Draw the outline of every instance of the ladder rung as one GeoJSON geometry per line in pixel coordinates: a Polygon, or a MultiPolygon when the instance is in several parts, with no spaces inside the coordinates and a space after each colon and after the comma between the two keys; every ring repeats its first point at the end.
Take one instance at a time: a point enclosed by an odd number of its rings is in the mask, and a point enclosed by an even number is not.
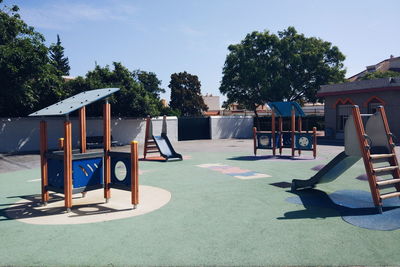
{"type": "Polygon", "coordinates": [[[399,168],[397,167],[399,166],[389,166],[385,167],[382,167],[373,169],[373,170],[375,173],[378,172],[392,171],[399,168]]]}
{"type": "Polygon", "coordinates": [[[381,195],[380,198],[383,199],[391,198],[400,196],[400,192],[393,192],[389,193],[386,193],[381,195]]]}
{"type": "Polygon", "coordinates": [[[361,117],[369,117],[375,115],[373,114],[360,114],[361,117]]]}
{"type": "Polygon", "coordinates": [[[149,150],[151,151],[146,151],[146,153],[159,153],[159,151],[157,150],[149,150]]]}
{"type": "Polygon", "coordinates": [[[157,146],[148,146],[145,148],[150,149],[157,149],[157,146]]]}
{"type": "Polygon", "coordinates": [[[377,185],[379,186],[383,186],[393,184],[400,183],[400,179],[396,178],[397,179],[390,179],[379,181],[377,181],[377,185]]]}
{"type": "Polygon", "coordinates": [[[371,154],[370,157],[372,159],[376,159],[389,158],[395,156],[395,154],[371,154]]]}

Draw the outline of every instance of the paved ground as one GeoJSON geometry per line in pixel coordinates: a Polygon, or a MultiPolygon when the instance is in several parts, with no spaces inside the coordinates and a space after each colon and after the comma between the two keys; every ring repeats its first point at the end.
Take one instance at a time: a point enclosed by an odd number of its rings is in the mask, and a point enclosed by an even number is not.
{"type": "MultiPolygon", "coordinates": [[[[142,215],[123,219],[87,224],[65,225],[36,225],[24,223],[9,217],[7,209],[14,203],[28,197],[36,197],[40,191],[38,155],[1,156],[0,164],[0,265],[25,266],[145,266],[240,265],[303,265],[400,265],[400,256],[397,252],[400,236],[400,231],[374,231],[357,227],[344,222],[337,211],[320,207],[309,208],[285,201],[293,195],[288,189],[270,185],[281,182],[290,182],[293,178],[306,179],[315,174],[313,167],[326,163],[344,148],[339,146],[320,146],[316,160],[311,159],[309,151],[295,160],[264,157],[260,160],[252,157],[252,140],[205,140],[180,142],[175,144],[175,150],[185,155],[187,160],[176,162],[140,162],[140,184],[164,189],[171,193],[171,200],[158,210],[142,215]],[[238,179],[241,169],[268,175],[264,178],[238,179]]],[[[344,189],[368,190],[368,182],[354,179],[364,172],[363,163],[359,162],[334,182],[318,186],[321,191],[329,193],[344,189]]],[[[260,151],[261,155],[270,154],[270,151],[260,151]]],[[[119,147],[118,150],[128,150],[128,147],[119,147]]]]}

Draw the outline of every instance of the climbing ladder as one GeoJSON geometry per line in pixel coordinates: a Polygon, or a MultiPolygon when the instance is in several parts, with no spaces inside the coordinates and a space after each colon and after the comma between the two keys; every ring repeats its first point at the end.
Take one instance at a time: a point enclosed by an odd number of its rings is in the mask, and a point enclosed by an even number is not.
{"type": "MultiPolygon", "coordinates": [[[[353,106],[352,111],[352,115],[356,130],[362,156],[365,167],[373,200],[375,205],[380,213],[382,213],[382,200],[400,196],[400,171],[395,151],[395,145],[393,141],[393,135],[390,131],[385,111],[382,106],[378,107],[376,114],[360,114],[359,106],[353,106]],[[385,144],[383,149],[374,151],[374,145],[371,140],[376,139],[370,137],[363,124],[362,117],[370,117],[372,116],[380,116],[379,120],[371,121],[371,124],[374,124],[375,128],[383,128],[385,135],[385,137],[379,139],[380,144],[385,144]],[[389,187],[394,187],[395,191],[384,193],[381,191],[389,187]],[[385,179],[377,179],[384,175],[391,175],[393,178],[385,179]],[[388,163],[388,166],[376,166],[377,163],[383,163],[388,163]]],[[[375,132],[371,131],[371,134],[378,135],[376,131],[375,132]]],[[[368,129],[368,121],[366,127],[368,129]]]]}
{"type": "Polygon", "coordinates": [[[143,156],[145,160],[147,155],[147,154],[152,153],[160,153],[160,152],[154,140],[153,141],[152,131],[151,126],[152,128],[151,119],[149,116],[146,120],[146,130],[145,135],[144,154],[143,156]]]}

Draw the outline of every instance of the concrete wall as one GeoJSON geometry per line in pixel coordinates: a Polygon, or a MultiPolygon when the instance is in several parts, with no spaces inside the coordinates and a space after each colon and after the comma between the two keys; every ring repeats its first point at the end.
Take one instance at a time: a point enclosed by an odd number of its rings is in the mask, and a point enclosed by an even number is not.
{"type": "MultiPolygon", "coordinates": [[[[0,121],[0,153],[11,153],[33,151],[39,151],[39,126],[40,118],[2,118],[0,121]]],[[[135,140],[143,143],[145,134],[145,119],[113,118],[111,124],[112,134],[113,140],[117,140],[120,144],[129,144],[130,141],[135,140]]],[[[49,149],[56,149],[59,138],[64,136],[63,131],[63,126],[64,118],[46,118],[48,125],[48,143],[49,149]]],[[[87,136],[103,136],[102,118],[87,118],[87,136]]],[[[178,141],[178,123],[176,117],[167,117],[167,127],[168,136],[171,141],[178,141]]],[[[79,127],[77,118],[72,118],[72,127],[73,147],[78,149],[79,127]]],[[[153,123],[153,134],[158,136],[161,132],[162,124],[162,117],[152,119],[153,123]]]]}
{"type": "Polygon", "coordinates": [[[238,139],[245,138],[252,138],[253,116],[211,116],[210,119],[211,139],[217,139],[238,138],[238,139]]]}

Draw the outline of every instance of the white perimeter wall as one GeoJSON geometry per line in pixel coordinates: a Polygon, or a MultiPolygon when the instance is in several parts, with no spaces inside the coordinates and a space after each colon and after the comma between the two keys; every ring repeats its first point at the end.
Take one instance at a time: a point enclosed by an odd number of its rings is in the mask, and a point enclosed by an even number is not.
{"type": "MultiPolygon", "coordinates": [[[[39,128],[40,118],[4,118],[0,120],[0,153],[10,153],[34,151],[39,151],[39,128]]],[[[216,139],[239,138],[237,139],[252,138],[253,117],[249,116],[216,116],[210,118],[211,139],[216,139]]],[[[144,119],[113,118],[111,123],[112,135],[113,139],[124,145],[129,143],[134,139],[140,143],[144,142],[146,124],[144,119]]],[[[64,136],[63,129],[64,118],[46,118],[48,125],[48,145],[49,149],[57,149],[59,138],[64,136]]],[[[87,136],[103,136],[103,120],[100,118],[87,118],[87,136]]],[[[167,117],[167,132],[169,139],[173,142],[178,141],[178,121],[177,117],[167,117]]],[[[73,147],[78,149],[79,127],[77,118],[71,118],[72,124],[73,147]]],[[[161,132],[162,126],[162,117],[152,119],[153,125],[153,134],[158,136],[161,132]]]]}
{"type": "Polygon", "coordinates": [[[210,116],[211,130],[211,139],[219,139],[236,138],[241,139],[248,138],[252,138],[253,118],[252,116],[210,116]]]}
{"type": "MultiPolygon", "coordinates": [[[[35,151],[39,151],[39,128],[40,118],[8,118],[4,119],[0,119],[0,153],[9,153],[35,151]]],[[[141,143],[144,142],[145,130],[145,119],[113,118],[111,124],[112,133],[113,140],[117,140],[120,144],[129,144],[131,140],[136,140],[141,143]]],[[[64,136],[63,129],[64,118],[46,118],[48,133],[48,145],[49,149],[56,149],[58,145],[58,139],[64,136]]],[[[87,136],[103,136],[103,120],[100,118],[87,118],[87,136]]],[[[178,123],[176,117],[167,117],[167,132],[169,139],[173,142],[178,140],[178,123]]],[[[79,127],[78,118],[72,118],[72,127],[73,147],[78,149],[79,127]]],[[[162,117],[152,119],[153,125],[153,134],[158,136],[161,132],[162,126],[162,117]]]]}

